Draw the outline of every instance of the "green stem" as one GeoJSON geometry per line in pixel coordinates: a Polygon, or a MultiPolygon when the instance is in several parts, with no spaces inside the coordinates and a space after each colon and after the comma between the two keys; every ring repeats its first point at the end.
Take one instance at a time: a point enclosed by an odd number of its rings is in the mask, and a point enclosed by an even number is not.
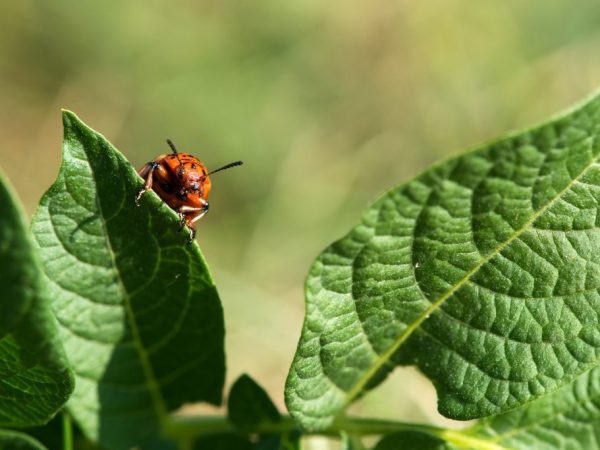
{"type": "MultiPolygon", "coordinates": [[[[464,449],[487,450],[507,450],[502,446],[467,434],[460,430],[451,430],[429,425],[391,421],[377,419],[344,417],[338,420],[330,427],[324,430],[313,432],[302,432],[306,435],[316,435],[338,437],[343,433],[359,436],[383,435],[395,432],[411,430],[431,435],[464,449]]],[[[166,434],[180,440],[185,439],[190,440],[200,435],[236,431],[225,416],[173,416],[166,424],[166,434]]],[[[300,431],[295,421],[289,416],[283,416],[280,422],[260,424],[254,432],[261,434],[286,434],[296,431],[300,431]]]]}
{"type": "MultiPolygon", "coordinates": [[[[373,419],[343,418],[327,429],[316,432],[307,432],[303,434],[329,436],[338,436],[343,432],[358,435],[380,435],[398,431],[409,430],[418,431],[440,437],[447,430],[433,426],[373,419]]],[[[197,435],[235,431],[234,427],[230,424],[226,417],[216,416],[176,416],[171,418],[166,430],[167,434],[179,437],[192,437],[197,435]]],[[[290,416],[283,416],[280,422],[262,424],[256,429],[256,433],[267,434],[281,434],[299,431],[297,424],[290,416]]]]}
{"type": "Polygon", "coordinates": [[[72,424],[71,419],[69,415],[65,410],[62,413],[63,437],[63,450],[73,450],[73,435],[72,424]]]}
{"type": "Polygon", "coordinates": [[[348,448],[354,450],[366,450],[365,446],[362,444],[361,436],[353,434],[347,433],[342,433],[342,437],[346,444],[341,446],[345,449],[348,448]]]}

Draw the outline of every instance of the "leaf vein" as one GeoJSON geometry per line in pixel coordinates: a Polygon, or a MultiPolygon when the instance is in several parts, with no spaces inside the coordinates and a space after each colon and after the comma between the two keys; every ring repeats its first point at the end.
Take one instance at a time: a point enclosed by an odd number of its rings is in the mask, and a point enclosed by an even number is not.
{"type": "Polygon", "coordinates": [[[453,286],[431,303],[431,305],[414,321],[407,326],[403,333],[398,336],[392,345],[375,359],[364,373],[346,393],[344,405],[347,407],[351,401],[361,393],[363,389],[369,381],[390,359],[393,355],[415,330],[418,329],[423,322],[450,297],[466,283],[482,267],[534,224],[534,223],[543,213],[547,211],[569,191],[570,191],[575,181],[584,176],[587,172],[598,160],[595,158],[581,170],[579,174],[568,182],[566,186],[536,212],[524,224],[471,269],[453,286]]]}

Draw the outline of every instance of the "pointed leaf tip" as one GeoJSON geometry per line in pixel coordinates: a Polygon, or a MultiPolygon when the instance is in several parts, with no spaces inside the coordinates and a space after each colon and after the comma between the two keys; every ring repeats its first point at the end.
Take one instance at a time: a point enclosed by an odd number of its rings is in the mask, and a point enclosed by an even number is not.
{"type": "Polygon", "coordinates": [[[168,414],[186,402],[203,401],[220,404],[225,373],[223,314],[218,294],[206,264],[197,245],[187,246],[187,236],[178,232],[177,215],[155,196],[148,196],[139,208],[135,206],[134,198],[142,183],[134,168],[103,136],[86,126],[71,111],[62,111],[65,128],[62,165],[56,181],[43,198],[33,220],[32,229],[39,247],[46,274],[52,283],[53,308],[60,324],[66,351],[77,375],[77,387],[68,405],[69,411],[89,438],[109,448],[130,448],[155,437],[168,414]]]}

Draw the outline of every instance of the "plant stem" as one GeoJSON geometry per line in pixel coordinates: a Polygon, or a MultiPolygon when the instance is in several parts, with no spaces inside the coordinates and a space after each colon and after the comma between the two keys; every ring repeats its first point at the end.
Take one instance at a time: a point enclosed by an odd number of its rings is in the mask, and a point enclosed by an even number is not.
{"type": "MultiPolygon", "coordinates": [[[[427,425],[389,421],[385,420],[352,418],[344,418],[337,421],[328,429],[316,432],[305,432],[304,434],[311,435],[338,436],[343,432],[358,435],[377,435],[406,430],[412,430],[434,435],[439,437],[447,430],[427,425]]],[[[230,424],[226,417],[216,416],[173,416],[167,426],[166,432],[171,435],[180,437],[184,436],[189,437],[205,434],[235,431],[234,427],[230,424]]],[[[297,424],[291,417],[286,415],[278,423],[266,423],[261,425],[256,429],[256,433],[269,434],[289,433],[295,431],[299,431],[297,424]]]]}
{"type": "MultiPolygon", "coordinates": [[[[446,429],[429,425],[377,419],[344,417],[339,419],[331,426],[324,430],[313,432],[303,432],[304,435],[315,435],[339,437],[344,433],[357,436],[380,435],[409,430],[427,434],[453,444],[459,448],[481,450],[506,450],[503,446],[489,441],[483,440],[459,430],[446,429]]],[[[181,439],[192,440],[198,435],[237,431],[224,416],[173,416],[166,424],[166,434],[181,439]]],[[[278,423],[266,423],[258,426],[255,432],[259,434],[285,434],[300,431],[296,423],[290,416],[286,414],[278,423]]]]}
{"type": "Polygon", "coordinates": [[[63,450],[73,450],[73,434],[71,418],[67,412],[63,410],[62,414],[63,436],[63,450]]]}

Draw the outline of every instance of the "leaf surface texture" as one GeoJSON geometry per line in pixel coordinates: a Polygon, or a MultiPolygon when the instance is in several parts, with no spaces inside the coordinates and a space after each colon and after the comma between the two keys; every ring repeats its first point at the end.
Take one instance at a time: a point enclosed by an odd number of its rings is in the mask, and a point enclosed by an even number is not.
{"type": "Polygon", "coordinates": [[[307,429],[323,429],[330,425],[350,403],[383,380],[397,364],[415,364],[436,386],[441,414],[457,419],[470,419],[505,412],[559,389],[598,364],[600,353],[600,234],[598,208],[600,197],[600,98],[594,98],[583,105],[544,124],[492,142],[436,166],[411,181],[389,191],[366,210],[359,223],[349,234],[326,249],[313,264],[306,283],[306,316],[298,349],[287,380],[286,399],[290,412],[307,429]]]}

